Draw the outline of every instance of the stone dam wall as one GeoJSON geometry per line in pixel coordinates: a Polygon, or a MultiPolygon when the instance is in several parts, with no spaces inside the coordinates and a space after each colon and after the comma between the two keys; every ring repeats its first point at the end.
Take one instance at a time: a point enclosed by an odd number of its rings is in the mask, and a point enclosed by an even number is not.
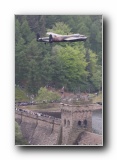
{"type": "MultiPolygon", "coordinates": [[[[95,143],[92,139],[92,134],[89,135],[88,132],[92,133],[94,129],[93,130],[92,126],[95,126],[95,123],[94,123],[92,123],[92,119],[94,121],[96,118],[96,121],[99,119],[99,123],[96,122],[96,125],[97,124],[95,129],[99,135],[101,132],[98,133],[99,124],[102,124],[102,120],[98,116],[94,118],[92,113],[102,108],[98,105],[93,104],[95,105],[91,105],[85,106],[86,105],[75,106],[71,106],[65,105],[61,107],[61,120],[60,118],[56,118],[52,116],[48,115],[44,113],[33,112],[28,110],[20,109],[16,108],[15,113],[15,119],[18,123],[20,126],[23,136],[28,142],[31,145],[41,145],[45,146],[50,145],[66,145],[81,144],[77,141],[79,140],[79,136],[84,135],[85,135],[84,138],[88,136],[86,136],[88,133],[90,142],[88,140],[88,144],[95,143]],[[85,132],[86,134],[83,133],[85,132]]],[[[93,135],[95,136],[96,131],[93,135]]],[[[83,142],[84,144],[84,141],[80,141],[83,142]]]]}
{"type": "Polygon", "coordinates": [[[50,117],[52,116],[39,115],[35,114],[32,112],[28,113],[27,111],[23,112],[25,111],[16,110],[15,113],[15,119],[18,123],[20,125],[23,136],[28,142],[29,144],[33,145],[55,145],[59,143],[60,143],[61,129],[61,125],[60,127],[61,121],[61,119],[50,117]]]}

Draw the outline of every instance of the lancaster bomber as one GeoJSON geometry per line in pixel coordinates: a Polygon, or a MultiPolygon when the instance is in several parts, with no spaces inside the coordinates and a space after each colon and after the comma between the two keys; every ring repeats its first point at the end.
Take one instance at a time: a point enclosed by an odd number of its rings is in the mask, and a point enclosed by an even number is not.
{"type": "Polygon", "coordinates": [[[51,32],[47,32],[47,35],[50,35],[47,37],[43,37],[41,38],[39,33],[37,33],[37,41],[40,42],[45,42],[46,44],[46,42],[50,43],[57,42],[71,42],[82,41],[86,41],[87,37],[83,35],[79,34],[64,35],[56,34],[51,32]]]}

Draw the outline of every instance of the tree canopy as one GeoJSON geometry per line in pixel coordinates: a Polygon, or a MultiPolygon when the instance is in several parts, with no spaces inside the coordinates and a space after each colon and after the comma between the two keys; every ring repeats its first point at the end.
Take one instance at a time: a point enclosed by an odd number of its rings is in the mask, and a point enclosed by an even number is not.
{"type": "Polygon", "coordinates": [[[15,81],[16,85],[22,86],[30,93],[37,94],[39,89],[49,84],[53,85],[53,83],[56,88],[60,88],[64,85],[67,90],[72,91],[77,90],[79,86],[82,90],[82,91],[86,91],[90,87],[90,91],[96,91],[101,89],[102,71],[102,17],[99,15],[23,15],[16,15],[15,18],[15,81]],[[46,31],[51,31],[59,34],[63,34],[78,33],[86,35],[88,37],[86,42],[77,42],[71,43],[67,42],[63,43],[53,43],[51,46],[50,44],[38,43],[36,40],[36,33],[40,32],[41,36],[46,36],[46,31]]]}

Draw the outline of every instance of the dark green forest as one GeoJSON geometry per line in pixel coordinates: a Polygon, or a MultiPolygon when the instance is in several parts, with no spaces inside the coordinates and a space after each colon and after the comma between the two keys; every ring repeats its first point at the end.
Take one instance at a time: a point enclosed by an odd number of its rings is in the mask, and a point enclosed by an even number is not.
{"type": "Polygon", "coordinates": [[[63,85],[66,91],[74,92],[78,92],[79,90],[83,92],[96,92],[102,89],[102,84],[102,15],[16,15],[15,18],[15,85],[21,86],[23,88],[30,94],[37,94],[39,89],[47,85],[48,84],[55,87],[56,89],[60,89],[63,85]],[[47,36],[45,32],[50,31],[60,34],[66,34],[77,33],[82,34],[88,37],[86,42],[75,42],[69,43],[71,42],[58,43],[46,44],[36,41],[36,35],[38,31],[41,36],[47,36]]]}

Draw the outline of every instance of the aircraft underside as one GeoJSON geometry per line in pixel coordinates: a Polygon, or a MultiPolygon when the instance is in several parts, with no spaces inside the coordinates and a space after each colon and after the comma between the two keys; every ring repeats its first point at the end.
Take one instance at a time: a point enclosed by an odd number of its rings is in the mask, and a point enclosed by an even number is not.
{"type": "Polygon", "coordinates": [[[48,43],[59,42],[73,42],[82,41],[86,41],[87,37],[83,36],[78,36],[80,35],[76,36],[77,35],[71,36],[57,36],[50,34],[49,37],[46,37],[40,38],[40,34],[38,32],[37,37],[37,41],[39,42],[43,42],[47,43],[48,41],[48,43]]]}

